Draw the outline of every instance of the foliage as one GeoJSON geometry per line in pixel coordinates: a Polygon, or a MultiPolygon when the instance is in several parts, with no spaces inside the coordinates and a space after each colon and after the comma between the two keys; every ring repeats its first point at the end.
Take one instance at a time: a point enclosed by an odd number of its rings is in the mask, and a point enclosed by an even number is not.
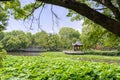
{"type": "Polygon", "coordinates": [[[20,19],[18,18],[24,19],[26,14],[27,14],[27,11],[23,10],[21,6],[21,4],[19,0],[13,0],[9,1],[3,2],[2,3],[4,6],[4,8],[7,12],[7,14],[14,15],[15,20],[16,19],[20,19]],[[11,10],[12,10],[12,11],[11,12],[11,10]]]}
{"type": "Polygon", "coordinates": [[[26,35],[27,39],[28,37],[29,43],[28,47],[33,45],[34,40],[33,37],[32,33],[31,32],[27,32],[26,35]]]}
{"type": "Polygon", "coordinates": [[[75,30],[72,28],[66,27],[64,27],[60,29],[59,34],[62,44],[63,48],[66,49],[70,49],[72,47],[72,43],[77,42],[75,41],[79,41],[80,33],[76,30],[75,30]]]}
{"type": "Polygon", "coordinates": [[[0,76],[2,80],[10,79],[14,80],[18,79],[17,80],[36,80],[69,80],[87,80],[85,79],[93,80],[97,79],[98,80],[119,80],[120,78],[120,67],[112,64],[100,63],[84,61],[73,60],[68,57],[64,57],[65,55],[62,56],[61,53],[59,53],[52,55],[49,53],[45,54],[44,54],[38,57],[32,57],[14,56],[7,56],[3,63],[4,63],[4,67],[1,69],[0,70],[0,76]],[[55,56],[53,55],[57,55],[55,56]]]}
{"type": "Polygon", "coordinates": [[[87,19],[85,19],[85,21],[83,23],[82,33],[80,37],[81,37],[81,40],[84,45],[83,45],[85,49],[96,48],[97,46],[101,46],[103,48],[108,47],[112,48],[116,48],[118,51],[120,48],[120,38],[107,30],[106,30],[98,25],[87,19]]]}
{"type": "MultiPolygon", "coordinates": [[[[2,43],[3,47],[4,48],[8,51],[12,51],[23,50],[29,47],[34,47],[42,49],[40,50],[44,49],[43,50],[56,51],[60,50],[59,51],[68,48],[66,49],[70,49],[71,45],[72,46],[71,44],[77,40],[79,40],[79,36],[80,36],[79,32],[71,28],[70,29],[68,28],[69,29],[68,32],[64,33],[64,31],[63,33],[61,29],[60,33],[61,32],[64,34],[59,33],[61,34],[55,34],[47,33],[44,31],[38,32],[34,34],[29,33],[31,32],[27,33],[23,32],[24,31],[19,31],[15,30],[10,32],[1,32],[0,37],[0,42],[2,43]],[[68,37],[64,38],[65,35],[68,35],[69,34],[72,36],[66,36],[68,37]]],[[[67,28],[66,29],[67,31],[67,28]]]]}
{"type": "Polygon", "coordinates": [[[3,65],[2,64],[3,59],[6,57],[6,50],[3,49],[1,43],[0,46],[0,69],[3,65]]]}
{"type": "Polygon", "coordinates": [[[1,31],[6,28],[8,21],[7,23],[9,15],[5,12],[8,12],[4,9],[4,5],[0,2],[0,31],[1,31]]]}
{"type": "Polygon", "coordinates": [[[49,34],[48,37],[47,46],[48,44],[48,50],[51,51],[56,51],[60,50],[61,46],[61,42],[59,37],[58,34],[49,34]]]}
{"type": "Polygon", "coordinates": [[[27,48],[28,47],[37,47],[43,49],[49,50],[50,51],[54,51],[68,49],[72,49],[72,43],[77,42],[75,41],[80,41],[84,44],[82,48],[86,50],[93,49],[97,49],[98,46],[102,47],[99,49],[102,50],[120,50],[120,38],[108,31],[102,28],[99,28],[99,26],[95,24],[88,20],[86,20],[84,26],[83,24],[82,34],[81,34],[77,31],[71,28],[65,27],[61,28],[58,34],[53,34],[47,33],[44,31],[39,32],[35,34],[31,34],[29,31],[29,33],[25,33],[22,31],[3,32],[0,33],[0,41],[5,49],[9,51],[14,51],[27,48]]]}
{"type": "MultiPolygon", "coordinates": [[[[17,19],[23,19],[23,20],[27,18],[29,18],[29,16],[33,16],[33,14],[37,8],[45,6],[44,5],[44,3],[54,4],[57,5],[62,6],[68,8],[70,8],[69,12],[67,16],[70,17],[72,17],[71,21],[78,20],[82,20],[80,19],[84,20],[84,19],[83,15],[84,16],[98,24],[103,26],[105,28],[119,36],[120,32],[116,29],[119,29],[120,22],[119,24],[120,18],[120,13],[119,8],[120,10],[120,4],[119,6],[120,1],[118,0],[105,0],[107,1],[98,0],[70,0],[71,1],[65,0],[60,1],[62,0],[53,1],[49,0],[45,1],[47,0],[42,0],[34,2],[29,3],[31,4],[27,4],[23,6],[22,6],[19,0],[11,0],[13,1],[5,2],[1,2],[2,6],[0,7],[3,9],[3,13],[8,13],[13,14],[16,20],[17,19]],[[103,19],[102,21],[104,22],[101,22],[101,20],[102,18],[103,19]],[[81,7],[79,8],[75,9],[77,8],[75,7],[81,7]],[[70,4],[67,3],[71,2],[70,3],[70,4]],[[89,14],[87,13],[88,11],[89,13],[89,14]],[[112,26],[113,24],[114,26],[114,27],[112,26]],[[77,6],[75,5],[78,4],[77,6]],[[74,4],[71,4],[72,3],[74,4]]],[[[2,15],[6,16],[4,14],[2,15]]],[[[53,13],[54,15],[54,12],[53,13]]]]}
{"type": "Polygon", "coordinates": [[[2,40],[4,36],[4,32],[0,31],[0,42],[2,40]]]}
{"type": "MultiPolygon", "coordinates": [[[[95,48],[99,45],[103,47],[112,47],[118,49],[116,50],[120,50],[120,38],[104,29],[101,28],[101,26],[97,25],[89,20],[80,15],[74,11],[70,9],[68,14],[66,15],[69,17],[71,17],[71,21],[78,20],[84,20],[83,27],[84,25],[82,36],[81,34],[81,39],[84,45],[84,49],[88,49],[95,48]]],[[[32,16],[35,10],[33,9],[38,9],[38,8],[43,6],[42,2],[38,1],[30,3],[31,4],[26,4],[25,6],[21,6],[21,4],[19,0],[12,0],[14,1],[5,2],[1,2],[1,5],[0,10],[2,11],[0,15],[1,22],[5,25],[6,25],[6,21],[8,17],[8,13],[13,14],[16,20],[17,19],[25,19],[29,17],[30,16],[32,16]]],[[[119,21],[118,17],[116,16],[119,11],[117,12],[120,6],[118,3],[120,2],[118,1],[110,0],[103,2],[102,2],[99,0],[76,0],[79,2],[89,6],[91,8],[92,8],[98,12],[105,15],[106,16],[113,19],[114,20],[119,21]],[[112,7],[108,7],[109,5],[107,2],[112,4],[112,6],[110,5],[112,7]]],[[[53,41],[46,38],[48,37],[43,37],[43,39],[39,40],[39,38],[37,38],[31,41],[29,39],[29,43],[25,42],[26,43],[22,43],[24,39],[23,38],[21,43],[19,39],[20,38],[13,39],[11,36],[10,40],[7,45],[9,46],[8,49],[10,49],[12,45],[13,47],[12,51],[15,47],[16,46],[20,44],[23,48],[27,47],[33,44],[39,46],[45,47],[45,48],[49,47],[51,45],[51,46],[55,46],[55,44],[53,43],[48,45],[48,40],[50,43],[53,41]],[[14,42],[15,40],[19,42],[18,43],[14,42]],[[23,45],[26,44],[28,45],[23,45]],[[12,44],[15,44],[13,45],[12,44]],[[46,46],[47,44],[47,47],[46,46]]],[[[60,32],[60,36],[62,47],[62,48],[66,49],[70,49],[71,48],[71,44],[76,41],[79,40],[79,35],[77,31],[76,32],[72,32],[68,29],[63,28],[65,29],[60,30],[64,32],[60,32]]],[[[15,48],[21,48],[21,46],[19,46],[15,48]]],[[[95,17],[97,16],[93,16],[93,18],[95,17]]],[[[103,23],[102,21],[101,23],[103,23]]],[[[116,28],[115,30],[117,30],[116,28]]],[[[26,42],[26,39],[25,40],[26,42]]]]}
{"type": "Polygon", "coordinates": [[[120,51],[86,51],[85,54],[88,55],[88,54],[91,55],[99,55],[112,56],[120,56],[120,51]]]}
{"type": "Polygon", "coordinates": [[[46,48],[48,38],[48,34],[44,31],[40,31],[42,32],[39,32],[33,35],[33,42],[34,40],[33,45],[35,45],[37,47],[46,48]]]}
{"type": "Polygon", "coordinates": [[[1,44],[2,43],[4,48],[9,51],[12,51],[26,48],[27,47],[30,45],[30,41],[26,35],[23,31],[14,31],[10,32],[6,32],[4,35],[3,39],[1,40],[1,44]]]}
{"type": "MultiPolygon", "coordinates": [[[[98,0],[94,1],[96,0],[77,0],[80,2],[84,4],[89,6],[91,8],[97,11],[98,12],[99,12],[105,15],[114,19],[116,19],[115,16],[114,11],[110,9],[112,8],[108,7],[108,5],[112,4],[112,6],[112,7],[116,7],[117,10],[117,8],[120,9],[119,7],[120,7],[119,5],[118,7],[119,3],[120,2],[116,2],[120,0],[114,1],[116,0],[112,0],[108,1],[104,2],[98,0]],[[108,3],[106,2],[110,3],[110,4],[106,5],[108,3]]],[[[66,15],[69,17],[71,17],[71,21],[76,21],[74,20],[80,21],[78,20],[83,20],[86,18],[84,17],[78,13],[74,11],[71,9],[69,9],[69,13],[66,15]]]]}
{"type": "Polygon", "coordinates": [[[2,66],[2,62],[6,55],[6,50],[4,50],[2,45],[1,42],[2,38],[4,37],[4,33],[2,32],[5,28],[7,25],[8,15],[6,14],[4,8],[3,10],[3,6],[0,1],[0,69],[3,65],[2,66]]]}

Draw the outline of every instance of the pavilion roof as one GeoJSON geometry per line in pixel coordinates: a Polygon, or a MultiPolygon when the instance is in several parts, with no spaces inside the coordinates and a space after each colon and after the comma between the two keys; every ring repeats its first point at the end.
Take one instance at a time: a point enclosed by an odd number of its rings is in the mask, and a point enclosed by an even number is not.
{"type": "Polygon", "coordinates": [[[79,41],[78,41],[73,44],[71,45],[75,45],[74,46],[76,45],[81,46],[84,45],[79,41]]]}

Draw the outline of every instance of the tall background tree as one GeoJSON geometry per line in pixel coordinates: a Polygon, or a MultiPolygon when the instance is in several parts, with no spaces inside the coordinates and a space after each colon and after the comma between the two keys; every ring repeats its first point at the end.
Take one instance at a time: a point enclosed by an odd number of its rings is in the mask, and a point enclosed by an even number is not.
{"type": "Polygon", "coordinates": [[[42,32],[39,32],[33,35],[33,46],[34,46],[46,49],[47,47],[46,48],[48,38],[48,34],[44,31],[40,31],[42,32]]]}
{"type": "Polygon", "coordinates": [[[48,33],[44,31],[38,32],[34,34],[29,33],[31,32],[26,33],[22,31],[18,31],[16,30],[9,32],[1,32],[0,37],[0,43],[2,44],[3,48],[7,50],[8,51],[16,51],[20,50],[19,51],[23,50],[27,48],[38,48],[42,50],[55,51],[60,51],[65,49],[69,49],[72,48],[72,43],[74,43],[74,42],[79,40],[80,34],[77,30],[76,30],[72,28],[65,27],[61,28],[58,34],[56,34],[48,33]]]}
{"type": "Polygon", "coordinates": [[[59,34],[61,41],[63,49],[71,49],[72,47],[72,43],[77,42],[75,41],[79,41],[80,33],[76,30],[72,28],[66,27],[64,27],[60,29],[59,34]]]}
{"type": "Polygon", "coordinates": [[[62,43],[58,34],[48,34],[47,46],[49,51],[57,51],[61,50],[62,46],[61,48],[62,44],[60,43],[62,43]]]}
{"type": "Polygon", "coordinates": [[[94,49],[98,46],[101,47],[102,50],[105,50],[106,48],[110,48],[108,49],[112,48],[116,50],[120,50],[120,37],[119,37],[107,30],[103,28],[98,25],[87,19],[85,20],[84,21],[82,30],[81,37],[80,35],[81,40],[84,45],[83,44],[84,49],[92,49],[90,48],[94,49]]]}
{"type": "Polygon", "coordinates": [[[26,34],[22,31],[11,31],[13,32],[8,32],[4,33],[4,36],[2,40],[1,41],[2,45],[3,43],[3,48],[7,50],[8,51],[13,51],[27,48],[31,43],[30,39],[28,38],[26,34]]]}

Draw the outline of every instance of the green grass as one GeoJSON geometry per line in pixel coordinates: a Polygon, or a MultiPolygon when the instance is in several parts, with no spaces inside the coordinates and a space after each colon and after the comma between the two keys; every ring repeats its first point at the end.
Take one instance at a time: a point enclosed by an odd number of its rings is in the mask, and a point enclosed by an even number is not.
{"type": "Polygon", "coordinates": [[[67,55],[61,52],[56,52],[58,53],[54,52],[47,52],[40,55],[43,56],[47,57],[51,58],[49,57],[54,58],[60,58],[60,57],[69,59],[74,60],[84,61],[97,62],[103,62],[107,63],[112,64],[120,65],[120,56],[109,56],[95,55],[67,55]]]}
{"type": "Polygon", "coordinates": [[[119,57],[110,57],[104,56],[86,55],[67,55],[61,52],[47,52],[45,53],[39,54],[41,55],[37,57],[35,56],[7,56],[7,57],[3,62],[3,67],[4,68],[0,69],[0,76],[1,80],[120,80],[120,68],[118,64],[113,62],[113,64],[108,64],[108,62],[104,62],[104,60],[120,61],[119,57]],[[98,61],[96,63],[96,59],[97,60],[103,60],[103,63],[102,61],[98,62],[98,61]],[[114,65],[115,64],[117,65],[114,65]]]}

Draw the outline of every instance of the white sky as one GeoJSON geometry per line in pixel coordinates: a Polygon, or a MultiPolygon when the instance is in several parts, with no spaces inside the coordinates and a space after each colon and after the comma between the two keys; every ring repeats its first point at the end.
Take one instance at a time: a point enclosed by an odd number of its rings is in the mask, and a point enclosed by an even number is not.
{"type": "MultiPolygon", "coordinates": [[[[54,6],[54,9],[53,9],[56,14],[57,14],[60,19],[57,21],[59,22],[58,25],[54,25],[54,32],[57,33],[61,27],[71,27],[81,32],[82,25],[80,21],[76,21],[72,22],[71,23],[70,18],[66,17],[66,16],[68,12],[68,10],[62,7],[54,6]]],[[[22,30],[22,31],[35,33],[38,32],[38,26],[37,26],[38,24],[35,20],[32,27],[32,30],[29,29],[30,25],[30,22],[29,24],[19,20],[15,20],[12,16],[9,21],[9,23],[6,31],[18,30],[22,30]]],[[[41,28],[47,32],[49,32],[47,33],[53,32],[52,26],[53,26],[52,18],[50,9],[50,5],[47,5],[43,11],[41,17],[41,22],[40,20],[41,26],[41,28]]],[[[25,4],[30,2],[32,0],[21,0],[22,5],[26,5],[25,4]]],[[[38,10],[36,10],[34,14],[36,18],[37,18],[41,9],[40,7],[38,10]]]]}

